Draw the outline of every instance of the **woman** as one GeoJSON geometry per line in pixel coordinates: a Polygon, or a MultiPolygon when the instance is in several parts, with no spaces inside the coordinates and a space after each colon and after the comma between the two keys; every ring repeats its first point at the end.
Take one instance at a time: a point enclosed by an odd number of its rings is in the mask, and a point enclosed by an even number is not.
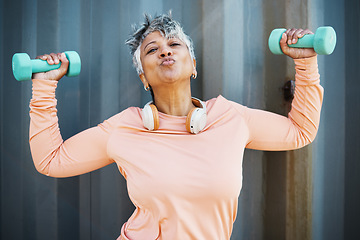
{"type": "Polygon", "coordinates": [[[309,30],[289,29],[283,35],[280,43],[284,53],[294,59],[296,66],[296,92],[288,118],[265,111],[250,109],[220,96],[205,103],[197,99],[192,98],[190,84],[192,78],[196,78],[196,63],[191,40],[183,32],[179,24],[166,14],[152,19],[146,16],[146,21],[132,36],[126,43],[130,45],[134,63],[145,89],[150,90],[153,96],[153,102],[146,105],[143,109],[131,107],[105,121],[101,124],[78,134],[63,143],[58,126],[55,93],[57,82],[67,71],[68,62],[64,54],[51,54],[38,57],[52,64],[61,62],[61,66],[58,70],[33,74],[33,96],[31,103],[30,144],[34,162],[38,171],[46,175],[56,177],[68,177],[89,172],[115,162],[127,182],[129,195],[136,208],[129,220],[122,226],[120,239],[230,239],[237,208],[237,202],[242,184],[242,158],[244,149],[249,148],[261,150],[288,150],[303,147],[315,138],[319,121],[323,90],[319,83],[316,53],[311,49],[301,49],[289,48],[286,43],[292,44],[305,34],[312,34],[309,30]]]}

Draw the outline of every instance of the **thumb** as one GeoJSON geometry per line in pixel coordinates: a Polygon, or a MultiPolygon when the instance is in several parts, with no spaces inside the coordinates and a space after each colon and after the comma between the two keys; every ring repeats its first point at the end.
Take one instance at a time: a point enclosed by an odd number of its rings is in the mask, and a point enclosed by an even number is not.
{"type": "Polygon", "coordinates": [[[289,51],[289,47],[287,43],[287,35],[284,33],[283,33],[281,38],[280,41],[280,45],[281,49],[284,54],[288,55],[289,51]]]}

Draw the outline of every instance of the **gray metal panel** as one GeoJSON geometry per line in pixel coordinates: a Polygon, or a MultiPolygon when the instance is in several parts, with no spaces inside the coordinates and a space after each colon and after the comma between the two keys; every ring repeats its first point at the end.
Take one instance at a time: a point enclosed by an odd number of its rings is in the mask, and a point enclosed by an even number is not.
{"type": "Polygon", "coordinates": [[[211,39],[211,41],[203,41],[203,56],[202,54],[204,70],[212,66],[215,67],[208,71],[205,70],[202,72],[204,84],[203,82],[203,95],[205,99],[208,99],[216,97],[221,93],[223,93],[223,85],[224,81],[223,70],[224,66],[222,62],[224,58],[224,22],[224,10],[223,1],[211,0],[203,2],[203,23],[202,25],[203,39],[211,39]]]}
{"type": "Polygon", "coordinates": [[[360,144],[360,102],[359,85],[360,47],[358,46],[357,39],[360,39],[360,1],[352,0],[354,1],[345,1],[345,47],[346,63],[345,70],[346,74],[345,85],[345,114],[346,118],[345,127],[345,180],[344,184],[345,188],[344,209],[344,239],[360,239],[359,223],[360,209],[360,144]]]}
{"type": "Polygon", "coordinates": [[[335,2],[338,4],[330,4],[326,2],[324,10],[326,14],[325,17],[325,25],[331,25],[336,29],[338,37],[336,51],[330,56],[324,59],[324,64],[326,69],[324,73],[324,87],[327,92],[324,103],[324,118],[325,139],[325,143],[324,166],[326,169],[324,176],[325,189],[324,196],[324,224],[326,227],[324,234],[324,239],[340,239],[344,237],[344,195],[345,173],[345,118],[345,83],[346,85],[345,61],[339,61],[339,59],[345,59],[345,16],[344,0],[335,2]],[[340,20],[334,19],[335,14],[340,20]]]}
{"type": "MultiPolygon", "coordinates": [[[[264,164],[264,214],[263,239],[285,239],[286,229],[286,168],[287,160],[285,152],[265,152],[263,157],[265,161],[264,164]]],[[[288,58],[281,55],[275,56],[269,52],[267,46],[265,49],[265,57],[263,65],[263,70],[264,78],[263,82],[259,84],[259,89],[262,89],[263,95],[259,96],[264,102],[264,107],[260,108],[279,114],[286,115],[287,111],[284,102],[282,94],[280,90],[286,80],[287,72],[287,64],[288,58]]],[[[267,34],[263,37],[265,41],[273,28],[286,27],[286,7],[283,1],[264,1],[263,10],[263,14],[264,24],[263,28],[267,34]]]]}
{"type": "MultiPolygon", "coordinates": [[[[324,179],[324,172],[329,168],[326,168],[326,159],[324,159],[325,148],[326,144],[326,140],[324,134],[327,130],[324,126],[325,121],[324,116],[325,111],[323,106],[319,130],[316,138],[313,144],[314,148],[313,155],[313,207],[312,205],[313,210],[312,229],[313,227],[312,235],[313,239],[318,240],[326,239],[324,236],[325,231],[327,231],[326,226],[324,223],[324,211],[332,211],[325,207],[324,202],[329,199],[324,199],[325,184],[324,179]]],[[[316,29],[316,27],[324,25],[324,17],[326,13],[323,9],[324,9],[325,1],[319,0],[321,1],[310,1],[309,6],[309,14],[311,19],[311,23],[312,29],[316,29]]],[[[324,63],[325,56],[318,56],[319,69],[321,80],[323,86],[326,80],[324,77],[324,73],[326,70],[324,63]]],[[[326,101],[327,89],[325,89],[325,96],[324,101],[326,101]]]]}
{"type": "MultiPolygon", "coordinates": [[[[23,226],[22,219],[24,215],[23,211],[17,210],[23,206],[22,200],[24,196],[23,189],[23,178],[26,169],[23,168],[21,158],[22,154],[21,150],[22,134],[23,133],[21,123],[22,116],[21,109],[22,103],[21,92],[21,88],[19,84],[13,81],[4,81],[8,75],[4,69],[11,69],[11,55],[1,51],[3,59],[1,72],[5,72],[2,75],[2,101],[1,112],[2,110],[1,126],[2,143],[1,150],[1,209],[1,238],[6,239],[12,236],[16,239],[21,239],[23,234],[23,226]],[[16,178],[13,177],[16,173],[16,178]],[[5,228],[4,224],[8,225],[5,228]]],[[[8,10],[2,12],[3,22],[3,30],[6,34],[3,39],[3,49],[10,50],[16,49],[21,43],[21,27],[14,28],[4,23],[4,19],[11,19],[12,16],[22,12],[22,5],[17,1],[2,3],[3,8],[8,10]]],[[[22,26],[22,18],[15,18],[12,23],[15,26],[22,26]]]]}
{"type": "Polygon", "coordinates": [[[318,137],[315,144],[313,168],[314,184],[313,209],[313,239],[344,239],[344,199],[345,169],[345,121],[346,117],[345,112],[345,79],[346,75],[345,68],[347,59],[345,55],[345,17],[344,1],[318,1],[309,8],[314,16],[313,21],[315,26],[329,25],[334,27],[337,33],[337,45],[333,54],[329,56],[323,56],[319,57],[319,65],[322,84],[325,90],[325,94],[318,137]]]}
{"type": "MultiPolygon", "coordinates": [[[[263,29],[264,13],[264,1],[260,0],[252,1],[240,1],[228,0],[224,2],[225,13],[224,16],[224,35],[226,36],[224,40],[224,90],[223,94],[227,98],[253,108],[264,108],[263,93],[265,76],[263,67],[265,59],[265,54],[267,50],[265,39],[267,34],[263,29]]],[[[262,239],[264,232],[263,220],[265,203],[264,200],[264,152],[246,149],[244,154],[243,165],[243,186],[239,200],[237,218],[234,225],[232,239],[262,239]]]]}

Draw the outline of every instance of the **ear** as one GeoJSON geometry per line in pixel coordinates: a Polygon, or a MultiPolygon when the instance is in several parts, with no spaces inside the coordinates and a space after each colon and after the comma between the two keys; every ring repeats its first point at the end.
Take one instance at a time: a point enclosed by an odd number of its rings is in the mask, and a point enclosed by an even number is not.
{"type": "Polygon", "coordinates": [[[147,87],[149,85],[144,74],[145,73],[141,73],[140,75],[139,73],[139,77],[145,87],[147,87]]]}
{"type": "Polygon", "coordinates": [[[196,63],[196,59],[193,59],[193,73],[196,77],[197,76],[196,63]]]}
{"type": "Polygon", "coordinates": [[[193,66],[195,70],[196,68],[196,59],[194,57],[193,62],[193,66]]]}

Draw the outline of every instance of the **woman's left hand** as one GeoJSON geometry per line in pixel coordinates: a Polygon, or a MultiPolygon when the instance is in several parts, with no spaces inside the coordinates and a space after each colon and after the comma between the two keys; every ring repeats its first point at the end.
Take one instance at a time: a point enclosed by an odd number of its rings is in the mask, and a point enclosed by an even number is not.
{"type": "Polygon", "coordinates": [[[287,45],[289,45],[297,43],[298,39],[302,37],[307,34],[314,34],[308,29],[304,29],[306,30],[292,28],[292,29],[285,30],[287,31],[282,35],[282,37],[280,41],[280,45],[283,52],[285,54],[294,59],[312,57],[317,55],[313,48],[292,48],[287,45]]]}

